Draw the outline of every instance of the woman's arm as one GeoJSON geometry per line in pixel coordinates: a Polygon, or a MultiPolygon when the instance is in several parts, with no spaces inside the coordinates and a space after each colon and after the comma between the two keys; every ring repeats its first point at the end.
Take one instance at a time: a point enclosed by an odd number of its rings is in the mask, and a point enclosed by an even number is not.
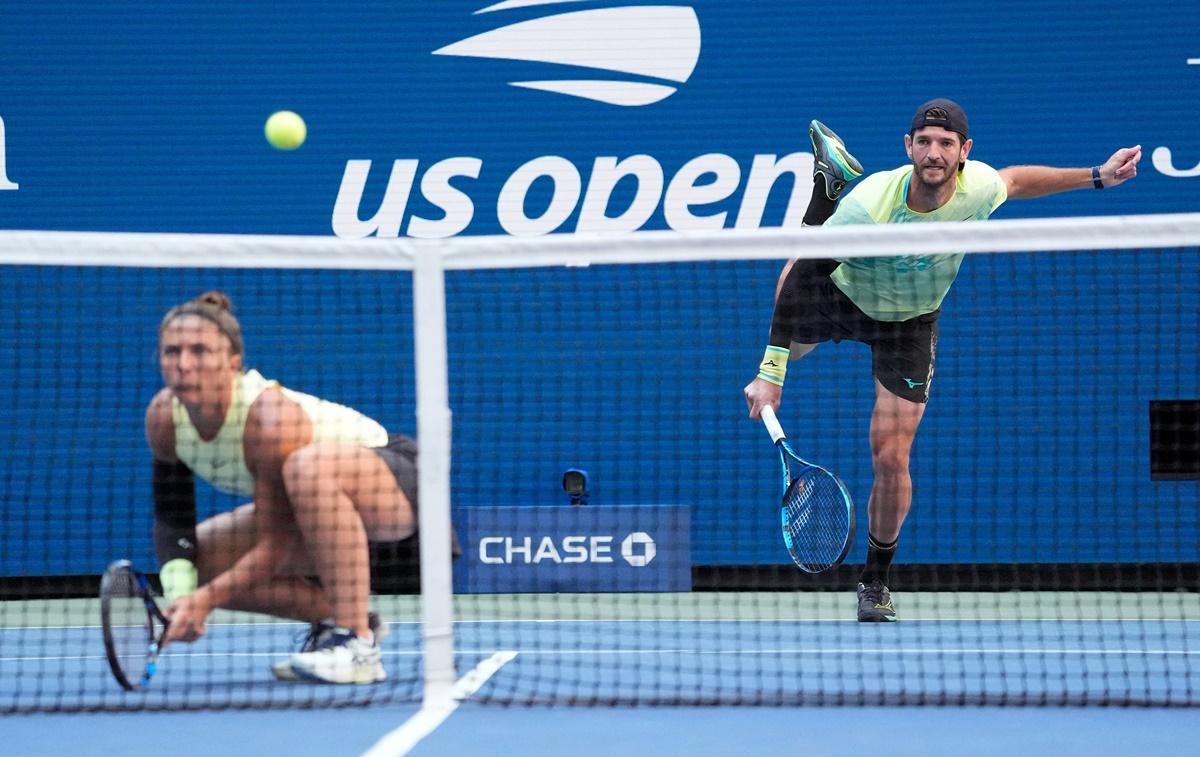
{"type": "Polygon", "coordinates": [[[160,567],[160,577],[166,599],[171,603],[183,595],[192,593],[197,588],[196,551],[196,513],[194,477],[192,471],[176,457],[171,391],[164,387],[153,399],[147,409],[145,419],[145,433],[152,455],[152,486],[155,518],[153,530],[154,544],[160,567]]]}

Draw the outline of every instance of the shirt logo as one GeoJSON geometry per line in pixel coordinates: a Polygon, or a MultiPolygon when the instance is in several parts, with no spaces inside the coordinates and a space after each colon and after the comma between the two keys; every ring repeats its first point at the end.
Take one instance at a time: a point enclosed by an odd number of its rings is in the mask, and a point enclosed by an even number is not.
{"type": "MultiPolygon", "coordinates": [[[[581,73],[561,68],[550,69],[560,75],[556,78],[508,82],[513,86],[588,99],[620,106],[642,106],[660,101],[677,92],[677,84],[686,83],[696,67],[701,47],[699,20],[691,6],[634,5],[557,13],[506,25],[433,50],[434,55],[525,61],[593,70],[581,73]],[[599,78],[593,75],[596,70],[657,81],[599,78]]],[[[506,0],[476,11],[480,14],[541,5],[574,3],[581,0],[506,0]]]]}

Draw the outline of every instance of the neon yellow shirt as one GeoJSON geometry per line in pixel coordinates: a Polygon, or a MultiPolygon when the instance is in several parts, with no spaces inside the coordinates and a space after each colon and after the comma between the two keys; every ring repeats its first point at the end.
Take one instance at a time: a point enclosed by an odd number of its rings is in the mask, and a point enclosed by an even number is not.
{"type": "MultiPolygon", "coordinates": [[[[960,253],[841,259],[839,267],[831,274],[832,281],[867,315],[879,321],[901,321],[934,311],[939,307],[957,275],[964,255],[960,253]]],[[[965,167],[958,175],[955,193],[944,206],[926,213],[910,210],[906,201],[913,168],[909,165],[890,171],[875,173],[865,178],[841,200],[836,211],[825,225],[877,224],[946,221],[970,221],[987,219],[1007,198],[1006,185],[996,169],[977,161],[966,161],[965,167]]]]}
{"type": "Polygon", "coordinates": [[[253,479],[246,465],[243,444],[243,437],[249,408],[264,391],[272,390],[281,391],[304,410],[312,424],[313,442],[340,442],[373,448],[386,446],[389,434],[379,423],[351,408],[282,387],[278,382],[267,380],[254,369],[240,374],[234,379],[231,402],[221,429],[213,439],[206,441],[201,438],[182,403],[172,397],[172,411],[175,434],[175,451],[178,458],[197,475],[224,492],[244,496],[253,495],[253,479]]]}

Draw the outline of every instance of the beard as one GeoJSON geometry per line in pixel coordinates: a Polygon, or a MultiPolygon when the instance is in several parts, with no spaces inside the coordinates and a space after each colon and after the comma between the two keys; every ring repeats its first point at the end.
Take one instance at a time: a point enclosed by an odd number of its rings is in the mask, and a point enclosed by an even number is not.
{"type": "Polygon", "coordinates": [[[957,177],[957,166],[921,166],[914,162],[913,167],[914,168],[913,175],[916,181],[922,186],[931,190],[940,190],[948,184],[956,181],[957,177]],[[932,168],[941,168],[940,174],[935,174],[936,178],[930,179],[927,172],[932,168]]]}

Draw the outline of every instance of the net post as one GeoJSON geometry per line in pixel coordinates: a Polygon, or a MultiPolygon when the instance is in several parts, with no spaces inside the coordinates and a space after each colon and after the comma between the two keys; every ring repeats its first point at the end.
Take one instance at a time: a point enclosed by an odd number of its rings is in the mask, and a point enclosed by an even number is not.
{"type": "Polygon", "coordinates": [[[438,250],[425,248],[414,254],[413,289],[417,415],[417,429],[420,451],[418,476],[420,496],[419,517],[424,688],[423,697],[426,705],[447,701],[455,681],[453,642],[453,607],[450,498],[451,415],[448,402],[448,380],[444,275],[444,265],[438,250]]]}

